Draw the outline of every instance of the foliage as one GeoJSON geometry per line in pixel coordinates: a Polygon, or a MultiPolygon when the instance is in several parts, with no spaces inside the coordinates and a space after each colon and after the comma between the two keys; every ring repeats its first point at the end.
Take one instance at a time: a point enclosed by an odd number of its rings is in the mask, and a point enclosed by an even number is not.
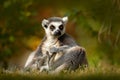
{"type": "Polygon", "coordinates": [[[44,34],[43,30],[41,26],[41,20],[48,17],[55,16],[69,16],[69,20],[67,29],[68,33],[74,37],[80,44],[86,48],[87,54],[88,59],[90,66],[95,66],[102,62],[106,62],[103,65],[109,64],[118,65],[120,64],[119,57],[120,59],[120,22],[120,1],[118,0],[73,0],[75,1],[64,0],[54,1],[46,0],[40,1],[42,0],[0,0],[0,61],[7,59],[12,56],[16,54],[22,54],[26,53],[23,51],[28,50],[35,50],[42,38],[44,34]]]}
{"type": "Polygon", "coordinates": [[[22,39],[25,37],[28,37],[33,35],[37,35],[39,36],[40,34],[38,35],[40,28],[39,27],[40,23],[35,20],[36,19],[30,19],[36,14],[35,9],[32,8],[32,6],[33,6],[31,1],[33,0],[28,1],[20,0],[22,1],[16,0],[1,0],[0,5],[1,6],[0,9],[1,13],[0,14],[0,39],[1,37],[0,41],[1,45],[0,43],[0,58],[1,60],[5,58],[3,57],[10,56],[15,53],[19,50],[21,49],[21,50],[25,48],[25,44],[22,43],[22,39]]]}

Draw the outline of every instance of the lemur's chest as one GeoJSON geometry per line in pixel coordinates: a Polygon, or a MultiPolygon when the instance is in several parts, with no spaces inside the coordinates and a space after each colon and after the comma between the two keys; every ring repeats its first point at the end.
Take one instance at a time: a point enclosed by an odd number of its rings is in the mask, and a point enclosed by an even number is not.
{"type": "Polygon", "coordinates": [[[60,42],[58,40],[52,41],[48,40],[50,41],[45,41],[43,44],[42,49],[42,53],[45,54],[47,50],[49,52],[52,47],[54,47],[59,48],[60,46],[60,42]]]}
{"type": "MultiPolygon", "coordinates": [[[[51,55],[53,54],[48,51],[50,51],[50,50],[52,47],[59,48],[62,46],[60,41],[58,40],[54,41],[45,41],[42,47],[42,53],[45,54],[47,53],[45,52],[49,52],[49,53],[49,55],[51,55]]],[[[56,54],[54,58],[54,61],[60,58],[63,54],[64,53],[60,52],[56,54]]]]}

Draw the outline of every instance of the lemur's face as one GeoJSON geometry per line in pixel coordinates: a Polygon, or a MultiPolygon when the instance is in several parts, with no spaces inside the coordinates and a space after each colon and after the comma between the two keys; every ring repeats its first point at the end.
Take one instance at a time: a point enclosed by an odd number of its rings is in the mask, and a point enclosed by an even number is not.
{"type": "Polygon", "coordinates": [[[68,17],[58,18],[60,17],[52,17],[46,20],[45,18],[42,22],[42,25],[45,30],[47,36],[59,37],[60,36],[64,34],[65,32],[65,26],[68,20],[68,17]]]}

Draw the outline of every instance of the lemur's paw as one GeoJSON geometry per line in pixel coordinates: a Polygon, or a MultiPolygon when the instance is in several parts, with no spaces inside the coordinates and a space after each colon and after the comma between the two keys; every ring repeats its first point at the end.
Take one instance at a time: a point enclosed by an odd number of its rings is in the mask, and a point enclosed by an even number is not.
{"type": "Polygon", "coordinates": [[[51,47],[53,48],[50,48],[50,53],[54,53],[58,52],[58,48],[54,47],[51,47]]]}

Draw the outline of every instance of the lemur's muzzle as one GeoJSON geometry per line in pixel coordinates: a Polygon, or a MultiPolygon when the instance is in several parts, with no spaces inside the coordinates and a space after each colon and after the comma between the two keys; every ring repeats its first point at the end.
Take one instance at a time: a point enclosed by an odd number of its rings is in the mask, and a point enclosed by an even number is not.
{"type": "Polygon", "coordinates": [[[56,30],[54,34],[56,36],[62,35],[61,34],[60,30],[56,30]]]}

